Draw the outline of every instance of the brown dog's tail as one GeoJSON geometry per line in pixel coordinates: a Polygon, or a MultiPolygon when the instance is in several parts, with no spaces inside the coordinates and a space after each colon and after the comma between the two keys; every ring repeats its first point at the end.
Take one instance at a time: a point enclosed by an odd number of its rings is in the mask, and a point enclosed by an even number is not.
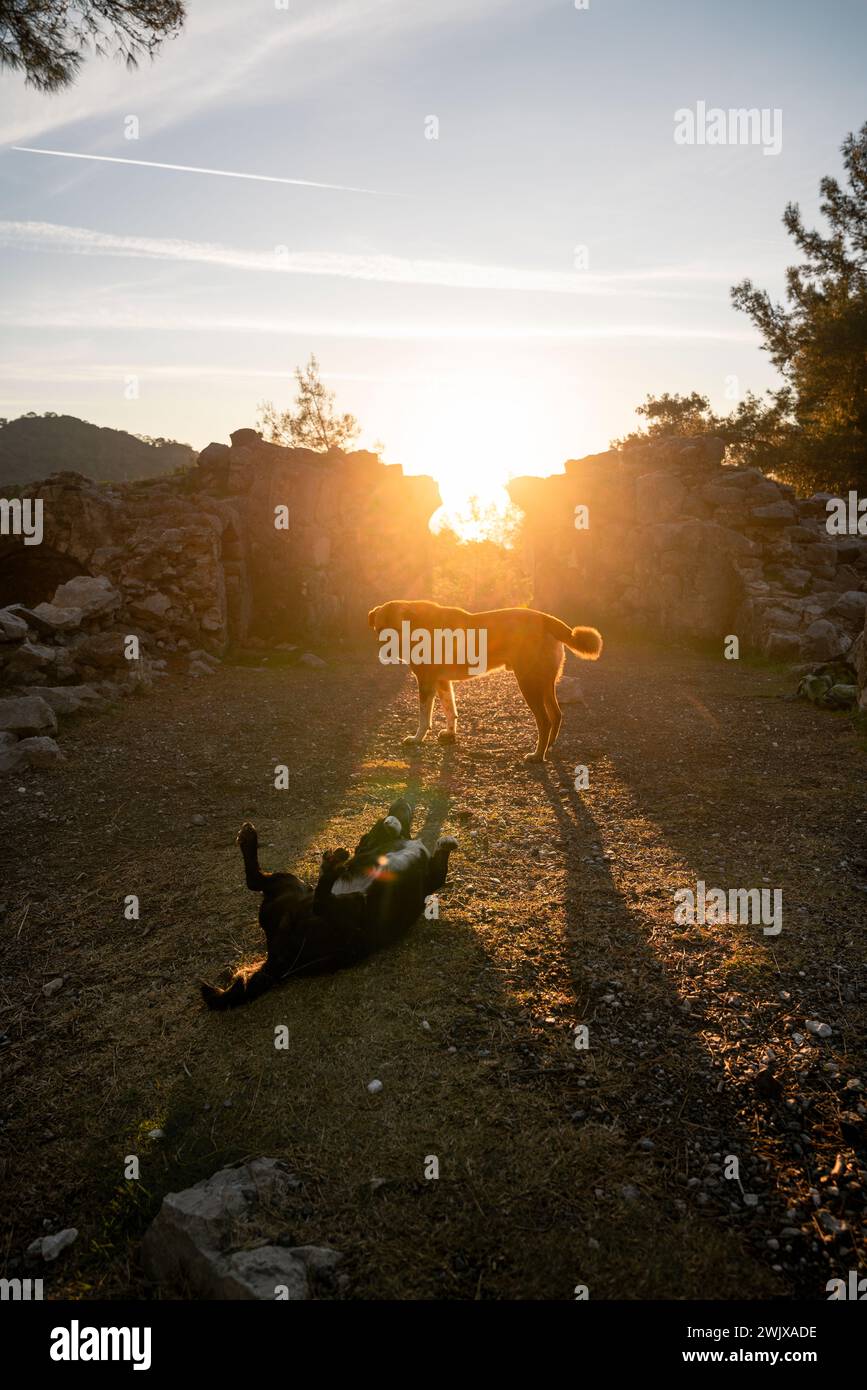
{"type": "Polygon", "coordinates": [[[584,660],[597,660],[601,653],[603,644],[601,634],[593,627],[578,626],[571,629],[564,623],[555,617],[543,614],[545,630],[584,660]]]}

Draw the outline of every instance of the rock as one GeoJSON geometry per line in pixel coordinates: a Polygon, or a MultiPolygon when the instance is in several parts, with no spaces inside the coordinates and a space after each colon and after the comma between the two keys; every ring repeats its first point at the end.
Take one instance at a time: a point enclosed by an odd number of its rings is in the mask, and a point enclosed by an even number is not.
{"type": "Polygon", "coordinates": [[[566,676],[560,678],[556,688],[557,700],[561,705],[575,703],[585,703],[579,678],[566,676]]]}
{"type": "Polygon", "coordinates": [[[797,520],[797,514],[795,508],[786,502],[781,501],[751,508],[750,514],[752,521],[768,526],[787,525],[797,520]]]}
{"type": "Polygon", "coordinates": [[[39,695],[27,695],[0,699],[0,730],[9,731],[23,737],[55,732],[57,728],[57,719],[50,705],[39,695]]]}
{"type": "Polygon", "coordinates": [[[93,684],[82,684],[81,685],[50,687],[40,687],[36,690],[27,690],[26,693],[37,694],[52,708],[55,714],[62,717],[72,715],[86,709],[97,710],[104,707],[106,701],[93,684]]]}
{"type": "Polygon", "coordinates": [[[126,633],[120,630],[109,630],[89,634],[81,639],[73,649],[74,657],[77,663],[99,669],[122,666],[132,669],[140,664],[125,657],[125,640],[126,633]]]}
{"type": "Polygon", "coordinates": [[[299,660],[299,665],[317,669],[326,667],[327,663],[321,658],[311,653],[305,653],[299,660]]]}
{"type": "Polygon", "coordinates": [[[863,627],[867,614],[867,592],[856,590],[849,590],[842,593],[829,611],[829,616],[857,627],[863,627]]]}
{"type": "Polygon", "coordinates": [[[230,433],[230,439],[233,448],[240,448],[246,446],[254,446],[259,445],[262,441],[261,433],[251,428],[242,428],[230,433]]]}
{"type": "Polygon", "coordinates": [[[763,644],[764,654],[771,659],[776,659],[785,661],[796,660],[801,654],[801,640],[794,632],[771,631],[767,636],[763,644]]]}
{"type": "Polygon", "coordinates": [[[188,667],[188,674],[193,677],[206,676],[211,676],[215,674],[215,668],[209,664],[202,661],[193,661],[191,660],[188,667]]]}
{"type": "Polygon", "coordinates": [[[660,471],[639,476],[636,480],[636,505],[640,516],[649,521],[660,522],[675,518],[680,512],[686,493],[686,489],[678,477],[670,472],[660,471]]]}
{"type": "Polygon", "coordinates": [[[8,609],[4,608],[0,610],[0,643],[14,642],[26,640],[28,635],[28,625],[22,618],[8,609]]]}
{"type": "Polygon", "coordinates": [[[57,632],[71,631],[79,628],[84,617],[83,610],[77,607],[56,605],[52,603],[43,602],[36,606],[28,615],[34,626],[47,635],[57,632]]]}
{"type": "Polygon", "coordinates": [[[56,655],[54,648],[26,640],[13,649],[5,663],[4,672],[7,680],[16,682],[25,681],[41,674],[54,663],[56,655]]]}
{"type": "Polygon", "coordinates": [[[76,1228],[67,1228],[56,1234],[43,1237],[40,1243],[42,1258],[48,1262],[55,1261],[62,1251],[74,1243],[79,1233],[76,1228]]]}
{"type": "Polygon", "coordinates": [[[833,1031],[830,1025],[816,1020],[806,1020],[805,1025],[807,1032],[815,1036],[822,1038],[827,1038],[831,1036],[833,1031]]]}
{"type": "Polygon", "coordinates": [[[162,1285],[190,1292],[197,1298],[216,1299],[273,1300],[277,1296],[297,1301],[309,1296],[309,1279],[330,1273],[341,1258],[339,1252],[313,1246],[291,1247],[265,1243],[253,1244],[256,1225],[265,1211],[276,1211],[301,1184],[277,1159],[259,1158],[241,1166],[222,1170],[183,1192],[168,1194],[142,1242],[142,1257],[147,1276],[162,1285]]]}
{"type": "Polygon", "coordinates": [[[57,977],[43,985],[42,990],[45,997],[49,998],[58,993],[63,986],[64,982],[63,977],[57,977]]]}
{"type": "Polygon", "coordinates": [[[377,1079],[373,1079],[367,1085],[367,1090],[372,1094],[377,1094],[383,1090],[383,1083],[377,1079]]]}
{"type": "Polygon", "coordinates": [[[139,617],[146,617],[164,618],[172,606],[172,600],[162,592],[153,592],[141,598],[130,600],[130,610],[139,617]]]}
{"type": "Polygon", "coordinates": [[[817,619],[810,624],[803,636],[801,650],[805,659],[828,661],[845,653],[851,645],[851,639],[844,634],[832,623],[826,619],[817,619]]]}
{"type": "Polygon", "coordinates": [[[49,737],[41,736],[22,739],[17,746],[18,753],[26,758],[27,763],[32,767],[43,769],[51,768],[65,761],[62,751],[56,741],[49,737]]]}
{"type": "Polygon", "coordinates": [[[0,737],[0,775],[16,771],[26,762],[26,755],[20,751],[20,744],[14,735],[3,732],[0,737]]]}
{"type": "Polygon", "coordinates": [[[55,606],[80,610],[82,616],[81,621],[98,617],[107,617],[116,611],[121,605],[121,595],[106,576],[91,576],[81,575],[59,586],[54,595],[52,602],[55,606]]]}

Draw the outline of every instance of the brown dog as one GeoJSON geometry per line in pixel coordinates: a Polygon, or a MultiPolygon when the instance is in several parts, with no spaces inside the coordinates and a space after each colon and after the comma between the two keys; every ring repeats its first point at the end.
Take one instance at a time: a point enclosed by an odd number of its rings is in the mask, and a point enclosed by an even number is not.
{"type": "Polygon", "coordinates": [[[384,662],[399,661],[410,664],[418,684],[420,710],[418,730],[403,743],[420,745],[431,728],[434,697],[438,697],[447,721],[447,729],[438,736],[441,743],[456,742],[457,718],[452,682],[502,668],[512,670],[536,722],[538,734],[536,749],[525,757],[525,762],[544,762],[559,733],[562,716],[554,688],[563,668],[565,645],[583,659],[598,660],[603,642],[596,628],[568,626],[555,617],[532,609],[510,608],[471,613],[459,607],[447,607],[425,600],[392,600],[369,611],[368,623],[390,647],[381,646],[380,657],[384,662]]]}

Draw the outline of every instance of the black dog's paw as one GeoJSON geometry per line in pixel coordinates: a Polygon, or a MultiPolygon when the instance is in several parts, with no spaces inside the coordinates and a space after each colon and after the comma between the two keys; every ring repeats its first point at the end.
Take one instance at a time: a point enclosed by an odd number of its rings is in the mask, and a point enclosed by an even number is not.
{"type": "Polygon", "coordinates": [[[352,857],[349,850],[341,847],[336,849],[323,851],[321,864],[323,870],[330,869],[335,869],[347,861],[352,857]]]}
{"type": "Polygon", "coordinates": [[[242,849],[246,846],[258,846],[258,834],[256,828],[249,822],[244,822],[240,829],[236,838],[236,842],[242,849]]]}
{"type": "Polygon", "coordinates": [[[212,1009],[218,1009],[224,1006],[222,1002],[225,991],[211,985],[204,981],[200,981],[200,989],[203,1000],[208,1007],[212,1009]]]}

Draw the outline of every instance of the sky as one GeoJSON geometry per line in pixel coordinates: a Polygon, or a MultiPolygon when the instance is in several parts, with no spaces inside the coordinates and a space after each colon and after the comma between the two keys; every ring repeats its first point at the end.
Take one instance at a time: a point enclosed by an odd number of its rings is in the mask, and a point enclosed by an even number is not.
{"type": "Polygon", "coordinates": [[[867,119],[863,74],[867,21],[864,0],[718,0],[435,0],[189,0],[186,29],[132,73],[112,58],[88,58],[73,88],[41,96],[8,71],[0,72],[0,378],[0,416],[48,410],[201,447],[255,421],[260,401],[291,404],[293,368],[315,353],[339,407],[358,416],[362,447],[382,441],[385,460],[437,476],[447,503],[457,509],[471,493],[486,499],[511,475],[557,473],[566,459],[597,451],[637,425],[634,409],[649,393],[699,390],[726,411],[736,394],[778,384],[751,322],[730,306],[729,287],[747,276],[779,297],[793,249],[780,218],[791,200],[815,223],[820,177],[839,173],[841,140],[867,119]],[[768,114],[765,142],[698,143],[674,138],[687,109],[703,132],[698,103],[709,109],[755,108],[768,114]]]}

